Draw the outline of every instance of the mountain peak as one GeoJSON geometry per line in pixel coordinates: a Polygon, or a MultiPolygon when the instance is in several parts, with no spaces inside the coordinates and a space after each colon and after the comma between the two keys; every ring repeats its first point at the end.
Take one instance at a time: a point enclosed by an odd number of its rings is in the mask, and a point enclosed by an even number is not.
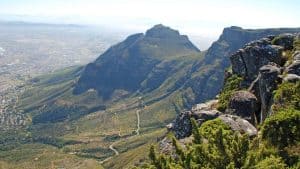
{"type": "Polygon", "coordinates": [[[174,37],[178,37],[180,36],[179,31],[173,29],[169,27],[165,26],[161,24],[160,24],[153,26],[153,27],[146,31],[146,37],[159,38],[165,38],[174,37]]]}

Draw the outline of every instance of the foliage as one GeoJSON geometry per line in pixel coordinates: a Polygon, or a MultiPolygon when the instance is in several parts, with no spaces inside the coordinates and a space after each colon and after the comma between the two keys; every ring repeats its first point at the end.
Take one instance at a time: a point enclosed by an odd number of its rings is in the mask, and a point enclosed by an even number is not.
{"type": "Polygon", "coordinates": [[[174,137],[172,141],[175,151],[175,157],[168,157],[164,155],[157,155],[154,150],[154,147],[151,147],[150,152],[151,165],[158,169],[177,168],[193,169],[196,168],[214,168],[218,169],[235,168],[241,168],[246,160],[246,155],[249,148],[249,139],[247,135],[240,135],[236,133],[229,132],[229,126],[223,123],[218,119],[206,122],[199,128],[195,125],[195,121],[193,121],[193,133],[202,134],[198,136],[204,139],[199,139],[194,140],[194,144],[189,145],[185,148],[182,147],[174,137]],[[206,143],[208,140],[208,144],[206,143]],[[213,132],[210,134],[208,133],[213,132]]]}
{"type": "Polygon", "coordinates": [[[296,109],[300,110],[300,82],[295,83],[285,82],[281,84],[280,84],[278,88],[274,93],[274,100],[275,104],[273,105],[273,109],[276,110],[285,109],[287,108],[296,109]]]}
{"type": "Polygon", "coordinates": [[[280,157],[277,157],[272,156],[265,158],[265,159],[258,163],[255,167],[255,169],[284,169],[288,167],[286,165],[280,157]]]}
{"type": "Polygon", "coordinates": [[[234,92],[240,89],[240,84],[242,80],[242,78],[237,76],[238,75],[232,75],[232,76],[226,79],[225,82],[225,83],[219,97],[219,101],[217,109],[220,111],[225,111],[228,106],[230,98],[234,92]]]}
{"type": "Polygon", "coordinates": [[[285,147],[289,145],[292,145],[300,141],[300,111],[292,109],[287,109],[281,111],[266,119],[262,128],[262,137],[267,140],[273,145],[276,146],[281,147],[285,147]]]}

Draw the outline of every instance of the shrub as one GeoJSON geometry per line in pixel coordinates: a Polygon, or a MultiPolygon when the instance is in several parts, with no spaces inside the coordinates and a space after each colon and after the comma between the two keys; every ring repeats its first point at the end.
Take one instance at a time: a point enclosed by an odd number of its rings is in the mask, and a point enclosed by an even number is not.
{"type": "Polygon", "coordinates": [[[200,135],[204,138],[212,141],[215,137],[216,139],[217,131],[221,129],[222,129],[225,137],[232,135],[233,135],[233,131],[230,128],[230,126],[226,125],[221,119],[217,118],[216,119],[207,121],[202,124],[200,128],[200,135]]]}
{"type": "Polygon", "coordinates": [[[255,169],[286,169],[287,167],[286,165],[280,157],[271,156],[266,158],[265,159],[258,163],[255,167],[255,169]]]}
{"type": "Polygon", "coordinates": [[[292,145],[300,141],[300,111],[293,109],[287,109],[279,112],[273,115],[266,119],[262,127],[262,138],[267,140],[267,141],[273,145],[278,147],[281,148],[285,147],[289,145],[292,145]]]}
{"type": "Polygon", "coordinates": [[[281,109],[293,108],[294,109],[300,110],[300,82],[295,83],[285,82],[281,84],[275,92],[274,95],[274,99],[275,105],[274,103],[273,108],[276,112],[277,111],[281,109]]]}
{"type": "Polygon", "coordinates": [[[240,89],[240,84],[242,80],[242,78],[236,75],[232,75],[232,76],[226,79],[222,92],[220,93],[218,107],[216,108],[220,111],[225,111],[228,106],[230,98],[231,98],[232,94],[236,91],[240,89]]]}

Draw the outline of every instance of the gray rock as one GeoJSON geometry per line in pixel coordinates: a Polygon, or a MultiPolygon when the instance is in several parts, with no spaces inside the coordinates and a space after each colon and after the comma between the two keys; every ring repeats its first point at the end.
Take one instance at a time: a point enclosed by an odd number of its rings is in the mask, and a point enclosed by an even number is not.
{"type": "Polygon", "coordinates": [[[270,63],[271,62],[273,62],[279,65],[283,63],[282,57],[282,53],[283,49],[281,46],[271,45],[269,41],[265,40],[260,40],[262,41],[256,41],[249,44],[243,49],[238,50],[237,52],[232,55],[231,54],[230,61],[231,59],[233,73],[238,75],[244,77],[245,80],[251,82],[257,78],[259,71],[260,67],[261,67],[270,63]]]}
{"type": "Polygon", "coordinates": [[[255,124],[257,120],[256,121],[256,117],[255,113],[258,109],[258,103],[257,99],[255,95],[247,91],[236,91],[232,96],[230,100],[228,109],[226,111],[231,113],[229,114],[231,114],[239,116],[248,120],[251,121],[252,124],[255,124]]]}
{"type": "Polygon", "coordinates": [[[257,129],[250,123],[248,121],[237,116],[225,114],[218,117],[224,122],[224,123],[230,126],[233,131],[236,131],[242,134],[247,134],[251,137],[252,136],[256,136],[257,134],[257,129]]]}
{"type": "Polygon", "coordinates": [[[186,111],[181,113],[176,117],[174,121],[166,126],[169,131],[173,131],[175,136],[177,139],[181,139],[190,136],[192,133],[192,129],[191,118],[194,118],[198,123],[200,126],[204,121],[215,119],[222,113],[214,109],[215,105],[217,104],[218,100],[211,100],[207,102],[199,104],[193,107],[191,111],[186,111]]]}
{"type": "Polygon", "coordinates": [[[293,49],[293,45],[294,39],[295,36],[292,34],[285,33],[287,34],[282,34],[275,38],[273,41],[274,44],[277,45],[284,47],[284,50],[289,50],[293,49]]]}
{"type": "Polygon", "coordinates": [[[290,65],[287,67],[287,72],[290,74],[295,74],[300,76],[300,60],[297,60],[295,61],[290,65]]]}
{"type": "Polygon", "coordinates": [[[261,105],[260,122],[263,122],[265,119],[270,113],[270,109],[272,102],[272,95],[273,91],[277,88],[278,78],[279,80],[278,74],[279,76],[281,72],[280,68],[274,65],[266,65],[262,67],[261,67],[259,71],[259,90],[261,101],[261,105]]]}
{"type": "Polygon", "coordinates": [[[191,118],[194,118],[198,123],[200,125],[204,122],[208,120],[211,120],[216,118],[222,113],[216,110],[198,110],[196,111],[187,111],[183,112],[177,116],[175,120],[170,124],[169,124],[166,126],[169,131],[173,131],[176,138],[181,139],[190,136],[192,133],[192,129],[191,118]]]}
{"type": "Polygon", "coordinates": [[[200,125],[204,122],[208,120],[211,120],[217,118],[220,114],[221,116],[221,112],[220,112],[216,110],[202,110],[194,112],[193,111],[192,117],[196,119],[199,125],[200,123],[200,125]]]}
{"type": "Polygon", "coordinates": [[[287,74],[283,79],[283,81],[287,82],[291,82],[294,83],[298,81],[300,81],[300,76],[299,76],[295,74],[287,74]]]}
{"type": "Polygon", "coordinates": [[[299,51],[295,51],[293,54],[293,60],[296,61],[300,61],[300,51],[298,50],[299,51]]]}
{"type": "Polygon", "coordinates": [[[190,136],[192,132],[192,126],[190,118],[191,120],[191,114],[193,114],[189,111],[184,111],[186,112],[183,112],[177,116],[173,123],[173,125],[171,129],[173,131],[176,138],[179,139],[190,136]]]}

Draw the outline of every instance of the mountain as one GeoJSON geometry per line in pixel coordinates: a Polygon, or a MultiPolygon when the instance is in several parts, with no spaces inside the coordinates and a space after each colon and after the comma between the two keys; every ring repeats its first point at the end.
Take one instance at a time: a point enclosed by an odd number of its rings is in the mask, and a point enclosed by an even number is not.
{"type": "MultiPolygon", "coordinates": [[[[299,31],[299,29],[271,29],[251,30],[235,27],[225,28],[219,39],[206,51],[199,51],[184,35],[180,35],[178,31],[162,25],[157,25],[145,32],[127,37],[124,41],[113,46],[101,55],[94,62],[82,67],[72,67],[34,78],[25,86],[26,90],[18,99],[15,109],[25,115],[26,124],[20,133],[10,132],[1,137],[2,141],[14,138],[9,145],[1,145],[6,154],[16,146],[20,150],[26,149],[26,155],[34,159],[36,155],[27,145],[42,145],[41,152],[36,153],[42,156],[46,156],[42,152],[50,153],[52,148],[71,158],[69,162],[74,158],[79,161],[87,158],[95,162],[100,161],[105,168],[121,168],[127,167],[145,158],[146,154],[140,152],[146,152],[151,143],[155,143],[165,135],[165,125],[172,121],[182,110],[189,109],[196,104],[215,97],[223,87],[224,72],[229,66],[229,55],[250,41],[264,36],[286,32],[292,32],[299,31]]],[[[11,154],[5,158],[12,164],[16,163],[14,156],[22,156],[22,154],[11,154]]]]}
{"type": "Polygon", "coordinates": [[[92,88],[97,90],[99,94],[105,98],[109,98],[116,90],[124,90],[127,92],[150,90],[156,88],[162,84],[164,79],[159,77],[158,78],[151,76],[154,72],[154,69],[165,60],[170,60],[177,57],[195,54],[201,52],[189,41],[188,36],[180,35],[179,32],[163,25],[156,25],[144,34],[142,33],[129,36],[127,39],[120,43],[111,47],[94,62],[87,65],[75,87],[74,92],[76,94],[80,94],[92,88]]]}

